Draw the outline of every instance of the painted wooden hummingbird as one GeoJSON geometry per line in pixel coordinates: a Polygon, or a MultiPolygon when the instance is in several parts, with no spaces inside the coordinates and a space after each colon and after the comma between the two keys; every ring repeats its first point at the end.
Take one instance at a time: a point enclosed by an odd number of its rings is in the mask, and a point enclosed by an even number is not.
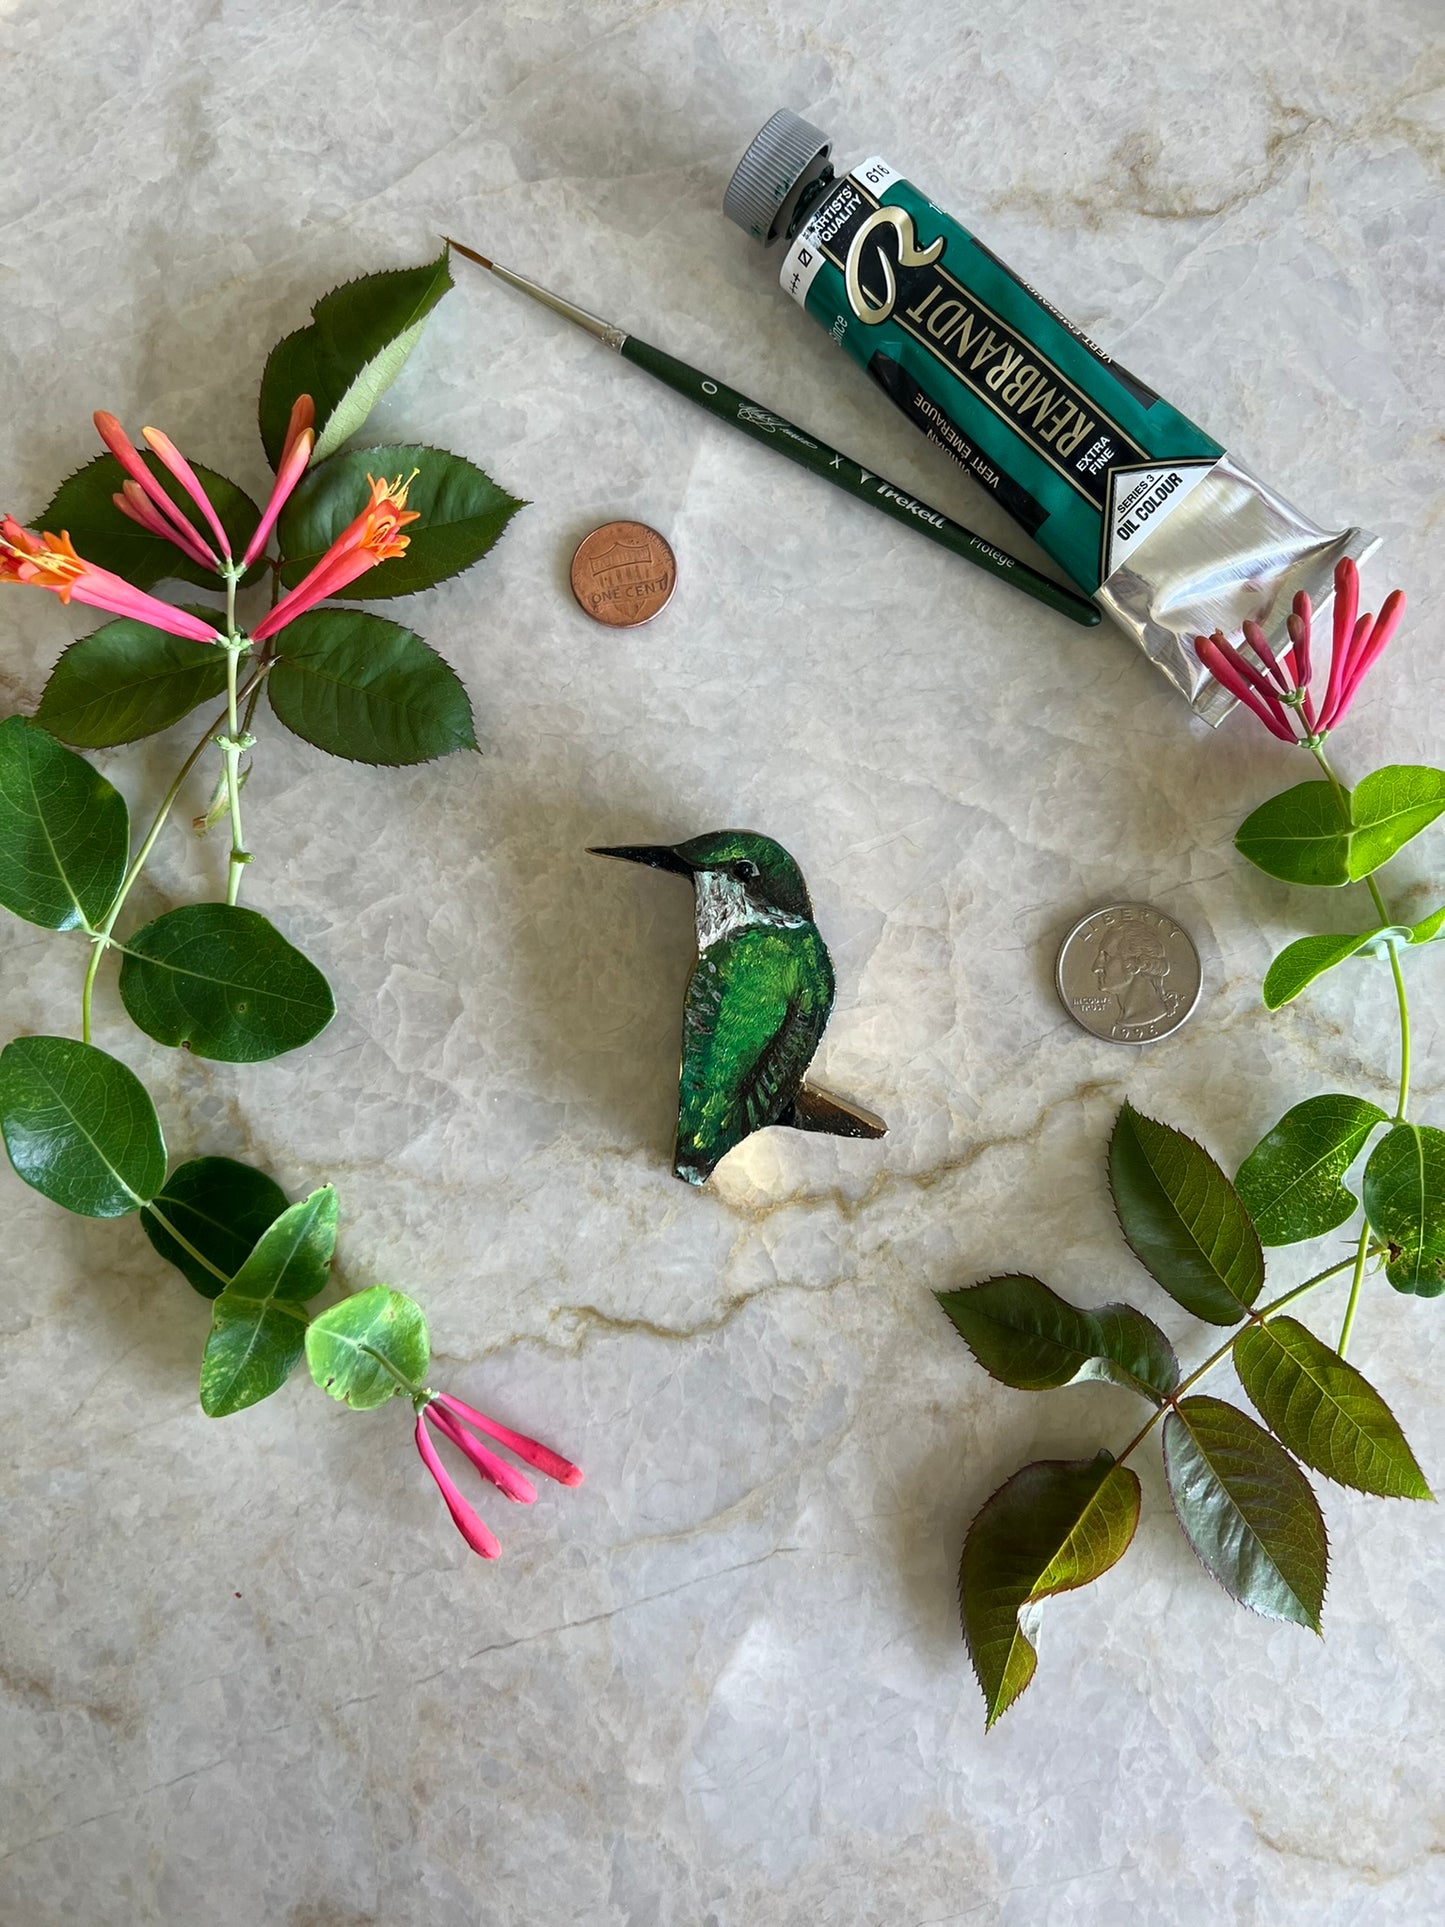
{"type": "Polygon", "coordinates": [[[847,1137],[881,1138],[886,1128],[881,1120],[803,1082],[833,1005],[835,982],[831,959],[813,920],[811,903],[801,871],[789,853],[767,835],[727,829],[676,844],[597,848],[590,852],[681,874],[694,884],[698,957],[685,996],[679,1110],[673,1173],[688,1183],[703,1185],[723,1156],[753,1132],[774,1124],[847,1137]]]}

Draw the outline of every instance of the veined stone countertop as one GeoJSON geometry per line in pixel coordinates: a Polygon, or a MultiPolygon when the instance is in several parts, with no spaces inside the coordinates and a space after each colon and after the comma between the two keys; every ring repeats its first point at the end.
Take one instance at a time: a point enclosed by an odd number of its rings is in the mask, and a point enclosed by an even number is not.
{"type": "MultiPolygon", "coordinates": [[[[374,426],[462,451],[531,504],[480,569],[395,609],[460,668],[486,753],[396,774],[330,761],[265,721],[247,799],[247,895],[327,969],[340,1014],[312,1048],[255,1068],[178,1058],[129,1028],[107,971],[96,1032],[155,1092],[173,1157],[229,1151],[267,1165],[294,1195],[327,1176],[341,1189],[345,1282],[411,1288],[430,1315],[439,1381],[578,1456],[588,1482],[525,1511],[482,1500],[506,1547],[495,1567],[468,1555],[415,1457],[403,1408],[353,1416],[299,1381],[259,1409],[211,1423],[194,1396],[207,1312],[136,1227],[77,1220],[4,1175],[1,1919],[10,1927],[422,1927],[920,1927],[947,1922],[1409,1927],[1442,1916],[1445,1523],[1436,1509],[1322,1492],[1334,1545],[1324,1641],[1238,1610],[1197,1566],[1150,1460],[1137,1543],[1103,1582],[1046,1609],[1037,1683],[987,1740],[953,1597],[966,1520],[1018,1464],[1119,1445],[1135,1424],[1125,1392],[1011,1393],[984,1377],[929,1294],[1020,1267],[1089,1304],[1123,1296],[1158,1317],[1196,1360],[1205,1344],[1122,1247],[1101,1177],[1106,1133],[1125,1095],[1236,1161],[1290,1103],[1327,1088],[1390,1097],[1396,1035],[1386,973],[1361,962],[1272,1017],[1258,996],[1268,958],[1302,930],[1359,928],[1351,896],[1296,893],[1250,870],[1229,845],[1242,813],[1304,770],[1243,718],[1211,734],[1110,628],[1082,632],[748,444],[466,263],[374,426]],[[804,864],[840,984],[819,1073],[890,1121],[881,1145],[769,1132],[696,1195],[668,1175],[678,1017],[692,934],[682,886],[582,852],[739,823],[776,835],[804,864]],[[1199,1012],[1175,1039],[1135,1052],[1087,1037],[1055,1003],[1053,950],[1083,910],[1117,896],[1153,901],[1194,932],[1207,976],[1199,1012]],[[579,536],[614,515],[655,523],[678,553],[676,598],[650,627],[609,633],[573,607],[565,570],[579,536]]],[[[1320,521],[1379,530],[1368,599],[1403,584],[1411,613],[1339,743],[1346,772],[1440,756],[1442,76],[1433,0],[1143,10],[1051,0],[1030,8],[549,0],[522,5],[11,0],[0,54],[5,506],[30,515],[92,450],[91,408],[163,424],[194,457],[261,489],[253,400],[265,351],[341,279],[426,258],[450,231],[759,396],[1010,547],[1013,531],[775,288],[776,263],[720,217],[721,191],[745,142],[780,103],[829,128],[841,161],[883,152],[1100,340],[1320,521]]],[[[1445,1477],[1445,1308],[1373,1287],[1351,1350],[1400,1414],[1428,1476],[1445,1477]]],[[[4,921],[5,1034],[76,1027],[81,945],[4,921]]],[[[82,611],[6,595],[3,706],[29,710],[82,611]]],[[[1439,959],[1414,958],[1417,1115],[1444,1121],[1439,959]]],[[[175,830],[139,911],[215,888],[225,851],[175,830]]],[[[96,758],[140,807],[180,754],[180,734],[96,758]]],[[[1445,877],[1438,831],[1400,859],[1402,910],[1432,909],[1445,877]]],[[[1306,1313],[1332,1337],[1340,1291],[1306,1313]]]]}

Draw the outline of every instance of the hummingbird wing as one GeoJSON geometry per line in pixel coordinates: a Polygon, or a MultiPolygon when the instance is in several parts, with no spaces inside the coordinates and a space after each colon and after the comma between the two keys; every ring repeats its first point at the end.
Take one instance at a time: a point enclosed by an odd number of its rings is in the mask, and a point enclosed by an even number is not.
{"type": "Polygon", "coordinates": [[[793,926],[755,925],[710,946],[699,957],[686,993],[675,1174],[692,1183],[703,1183],[718,1161],[747,1135],[775,1122],[791,1107],[823,1032],[833,1002],[834,980],[830,959],[816,928],[810,923],[793,926]]]}

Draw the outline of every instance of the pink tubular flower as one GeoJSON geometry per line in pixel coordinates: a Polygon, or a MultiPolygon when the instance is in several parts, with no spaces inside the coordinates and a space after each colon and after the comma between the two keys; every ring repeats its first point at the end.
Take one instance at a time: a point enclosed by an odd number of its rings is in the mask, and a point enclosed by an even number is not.
{"type": "Polygon", "coordinates": [[[1362,681],[1398,628],[1405,606],[1405,596],[1398,588],[1388,595],[1377,618],[1369,614],[1355,619],[1358,606],[1358,571],[1353,561],[1345,560],[1336,569],[1336,601],[1331,668],[1324,708],[1318,723],[1322,731],[1336,727],[1348,711],[1362,681]]]}
{"type": "Polygon", "coordinates": [[[311,395],[302,394],[293,406],[273,489],[256,529],[243,555],[242,566],[247,568],[263,550],[281,510],[308,466],[315,443],[314,425],[315,411],[311,395]]]}
{"type": "MultiPolygon", "coordinates": [[[[98,410],[92,419],[103,442],[130,479],[112,499],[119,510],[152,534],[164,537],[205,568],[220,572],[222,566],[216,553],[163,488],[114,415],[98,410]]],[[[153,440],[151,446],[195,500],[215,530],[220,530],[219,520],[195,473],[166,437],[158,438],[181,468],[174,467],[153,440]]],[[[229,548],[223,531],[219,534],[223,553],[229,556],[229,548]]],[[[158,432],[145,430],[148,441],[158,432]]]]}
{"type": "Polygon", "coordinates": [[[517,1503],[530,1504],[536,1501],[536,1489],[525,1476],[482,1444],[437,1402],[428,1408],[432,1420],[449,1440],[462,1452],[482,1475],[507,1497],[517,1503]]]}
{"type": "Polygon", "coordinates": [[[229,540],[213,505],[190,464],[164,432],[146,426],[142,432],[147,443],[158,458],[192,498],[210,526],[220,553],[228,562],[231,558],[229,540]]]}
{"type": "Polygon", "coordinates": [[[1353,562],[1342,562],[1335,571],[1335,599],[1333,611],[1333,649],[1323,709],[1323,714],[1334,714],[1340,695],[1340,681],[1347,659],[1358,612],[1359,581],[1358,570],[1353,562]]]}
{"type": "Polygon", "coordinates": [[[128,478],[112,500],[117,508],[151,534],[174,544],[201,566],[209,569],[215,566],[214,558],[209,549],[186,525],[186,533],[168,523],[158,512],[145,492],[134,480],[128,478]]]}
{"type": "Polygon", "coordinates": [[[389,481],[368,476],[371,499],[351,524],[334,541],[310,571],[252,630],[253,639],[261,642],[329,596],[336,595],[376,564],[404,553],[410,541],[400,530],[420,516],[405,507],[410,478],[389,481]]]}
{"type": "Polygon", "coordinates": [[[453,1520],[468,1545],[483,1558],[493,1559],[501,1555],[500,1543],[465,1501],[443,1466],[427,1433],[425,1415],[421,1412],[416,1418],[415,1437],[419,1454],[441,1492],[453,1520]]]}
{"type": "MultiPolygon", "coordinates": [[[[1195,637],[1195,649],[1200,661],[1210,674],[1256,715],[1275,736],[1286,742],[1295,742],[1297,738],[1279,693],[1219,630],[1211,638],[1195,637]]],[[[1246,624],[1246,636],[1254,625],[1246,624]]]]}
{"type": "Polygon", "coordinates": [[[472,1431],[484,1432],[548,1477],[570,1486],[582,1483],[582,1470],[538,1442],[510,1430],[447,1394],[429,1394],[417,1415],[415,1434],[418,1451],[442,1494],[455,1524],[472,1549],[487,1559],[500,1556],[500,1543],[464,1499],[442,1464],[426,1428],[429,1420],[451,1444],[457,1447],[487,1480],[516,1503],[533,1504],[537,1495],[531,1481],[471,1435],[472,1431]]]}
{"type": "Polygon", "coordinates": [[[1307,593],[1296,594],[1287,625],[1291,646],[1277,659],[1258,623],[1247,621],[1243,626],[1244,639],[1263,668],[1257,667],[1218,631],[1211,637],[1195,637],[1195,650],[1203,666],[1282,741],[1315,744],[1343,719],[1362,681],[1397,629],[1406,603],[1402,591],[1392,591],[1378,616],[1358,616],[1359,582],[1357,565],[1347,557],[1337,565],[1334,576],[1333,646],[1326,693],[1318,712],[1309,688],[1312,672],[1312,607],[1307,593]],[[1303,731],[1295,729],[1295,716],[1303,716],[1303,731]]]}
{"type": "Polygon", "coordinates": [[[581,1485],[584,1475],[580,1468],[538,1442],[505,1427],[451,1395],[440,1393],[435,1401],[451,1415],[453,1422],[459,1421],[489,1435],[525,1462],[548,1477],[567,1486],[581,1485]]]}
{"type": "Polygon", "coordinates": [[[35,535],[7,516],[0,520],[0,583],[13,583],[49,589],[67,604],[72,600],[121,616],[128,617],[192,641],[212,644],[223,639],[215,628],[187,612],[133,587],[119,576],[87,562],[77,554],[67,533],[35,535]]]}

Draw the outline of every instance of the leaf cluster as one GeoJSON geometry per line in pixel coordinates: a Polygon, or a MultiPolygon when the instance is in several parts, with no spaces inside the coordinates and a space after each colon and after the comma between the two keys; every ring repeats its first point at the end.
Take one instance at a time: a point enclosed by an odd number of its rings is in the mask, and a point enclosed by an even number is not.
{"type": "MultiPolygon", "coordinates": [[[[978,1363],[1001,1383],[1029,1391],[1096,1381],[1123,1387],[1145,1400],[1151,1415],[1122,1454],[1026,1465],[984,1503],[965,1539],[959,1581],[964,1633],[992,1726],[1034,1678],[1043,1601],[1101,1578],[1128,1550],[1140,1516],[1140,1482],[1125,1461],[1153,1429],[1159,1429],[1165,1478],[1178,1524],[1203,1566],[1234,1599],[1263,1615],[1319,1630],[1329,1563],[1326,1527],[1305,1467],[1347,1487],[1382,1497],[1431,1498],[1420,1467],[1385,1400],[1356,1368],[1280,1307],[1297,1292],[1259,1309],[1265,1279],[1264,1232],[1337,1215],[1341,1156],[1373,1122],[1341,1100],[1317,1100],[1301,1128],[1275,1131],[1252,1155],[1238,1189],[1195,1139],[1124,1105],[1109,1145],[1108,1178],[1123,1237],[1153,1280],[1185,1311],[1234,1334],[1203,1368],[1181,1381],[1172,1344],[1154,1321],[1127,1304],[1076,1307],[1035,1277],[1015,1273],[937,1296],[978,1363]],[[1234,1404],[1190,1389],[1204,1370],[1227,1355],[1262,1423],[1234,1404]]],[[[1390,1189],[1391,1202],[1407,1217],[1413,1201],[1390,1189]]]]}
{"type": "MultiPolygon", "coordinates": [[[[128,617],[109,621],[62,652],[33,715],[0,721],[0,905],[42,929],[81,932],[93,948],[83,999],[84,1040],[57,1035],[14,1038],[0,1053],[0,1132],[17,1175],[65,1210],[99,1219],[136,1215],[153,1247],[212,1307],[200,1378],[201,1407],[213,1417],[236,1412],[276,1392],[305,1354],[317,1384],[356,1410],[422,1389],[429,1353],[424,1315],[406,1295],[378,1285],[315,1312],[330,1275],[338,1227],[337,1193],[325,1184],[293,1203],[268,1173],[222,1155],[169,1163],[156,1107],[132,1069],[89,1041],[90,992],[101,955],[118,954],[120,1003],[150,1040],[224,1062],[251,1065],[307,1044],[331,1021],[335,1002],[323,972],[263,915],[233,900],[184,903],[121,935],[120,915],[186,775],[214,738],[232,758],[232,785],[262,691],[283,728],[327,754],[363,765],[405,767],[478,746],[470,702],[457,672],[411,628],[353,605],[410,594],[454,578],[488,554],[521,504],[465,457],[410,442],[348,448],[401,368],[450,282],[446,253],[421,267],[366,276],[328,293],[265,362],[258,415],[265,454],[276,465],[297,396],[315,400],[317,446],[275,532],[276,554],[259,559],[238,585],[243,591],[270,571],[275,595],[302,578],[369,500],[368,475],[410,481],[409,551],[353,584],[342,604],[315,608],[262,645],[239,645],[250,676],[244,745],[236,729],[237,688],[226,648],[190,642],[128,617]],[[224,700],[135,850],[125,798],[82,754],[147,739],[224,700]]],[[[222,593],[228,581],[122,516],[112,501],[125,476],[109,454],[72,474],[37,519],[42,528],[68,531],[79,553],[145,591],[168,579],[222,593]]],[[[238,556],[261,520],[255,499],[226,477],[194,465],[238,556]]],[[[150,470],[204,540],[210,534],[180,483],[150,454],[150,470]]],[[[215,603],[186,605],[226,633],[215,603]]]]}

